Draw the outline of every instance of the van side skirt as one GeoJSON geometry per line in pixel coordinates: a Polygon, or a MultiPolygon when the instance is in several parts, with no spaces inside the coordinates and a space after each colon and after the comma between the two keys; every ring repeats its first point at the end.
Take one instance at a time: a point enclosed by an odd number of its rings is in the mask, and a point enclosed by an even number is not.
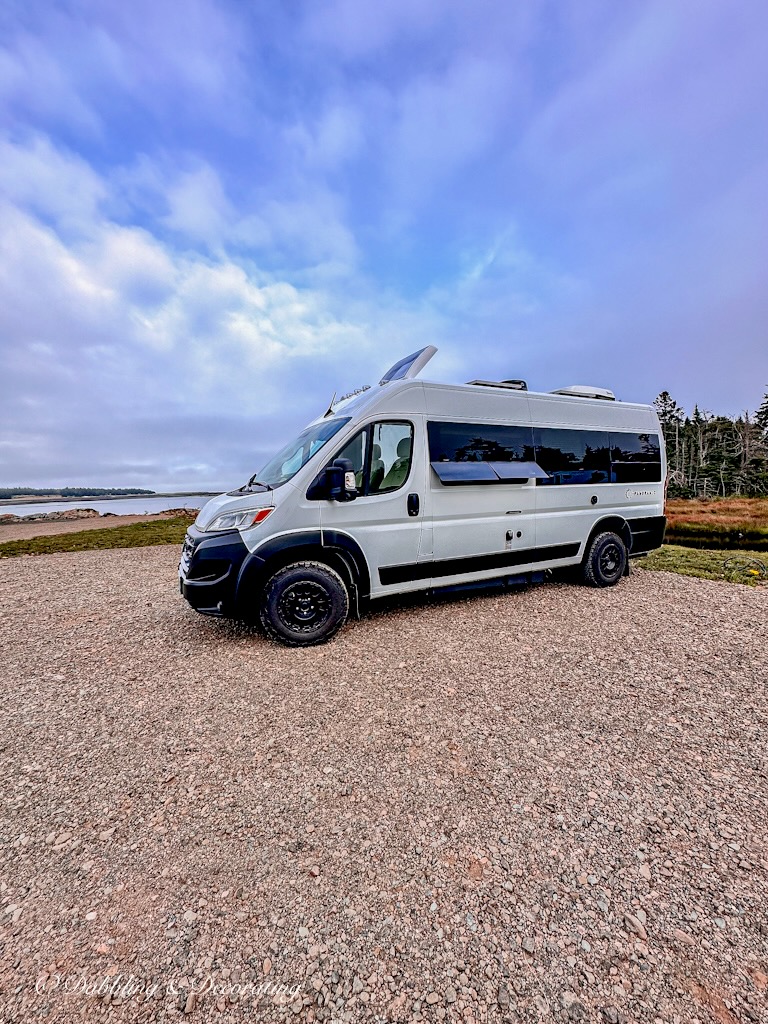
{"type": "Polygon", "coordinates": [[[577,542],[565,544],[556,545],[434,561],[413,563],[379,568],[379,577],[382,585],[391,585],[419,580],[466,574],[471,574],[525,564],[553,561],[577,556],[581,545],[577,542]]]}

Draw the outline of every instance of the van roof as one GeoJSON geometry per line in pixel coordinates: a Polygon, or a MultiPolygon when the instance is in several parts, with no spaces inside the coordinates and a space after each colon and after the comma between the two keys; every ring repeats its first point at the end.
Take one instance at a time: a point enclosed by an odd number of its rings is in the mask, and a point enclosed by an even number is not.
{"type": "Polygon", "coordinates": [[[452,417],[463,420],[510,419],[521,416],[534,423],[602,429],[612,425],[620,429],[658,429],[658,422],[654,408],[647,404],[616,401],[611,393],[602,389],[577,386],[550,392],[529,391],[523,381],[451,383],[417,379],[415,375],[428,361],[426,350],[421,350],[395,364],[378,385],[358,390],[332,404],[324,416],[356,416],[380,409],[388,414],[424,413],[441,418],[452,417]]]}

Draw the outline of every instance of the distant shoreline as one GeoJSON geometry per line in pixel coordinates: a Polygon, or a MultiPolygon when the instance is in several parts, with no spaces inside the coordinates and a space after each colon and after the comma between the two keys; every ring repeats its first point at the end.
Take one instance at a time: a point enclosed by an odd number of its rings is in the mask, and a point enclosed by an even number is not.
{"type": "Polygon", "coordinates": [[[21,496],[13,498],[0,499],[0,507],[8,506],[34,504],[59,503],[75,504],[92,501],[129,500],[179,497],[180,498],[199,496],[204,497],[212,497],[222,492],[188,491],[186,492],[158,492],[150,494],[143,493],[111,495],[86,495],[77,497],[52,495],[44,497],[38,496],[21,496]]]}

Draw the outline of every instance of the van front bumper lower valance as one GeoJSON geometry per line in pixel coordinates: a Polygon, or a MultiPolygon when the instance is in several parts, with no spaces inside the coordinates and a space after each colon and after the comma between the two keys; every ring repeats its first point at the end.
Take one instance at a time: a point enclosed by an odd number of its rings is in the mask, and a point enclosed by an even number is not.
{"type": "Polygon", "coordinates": [[[179,569],[180,592],[193,608],[200,613],[218,616],[232,614],[236,599],[237,583],[242,565],[249,553],[237,529],[215,534],[205,533],[192,525],[187,531],[183,547],[179,569]]]}

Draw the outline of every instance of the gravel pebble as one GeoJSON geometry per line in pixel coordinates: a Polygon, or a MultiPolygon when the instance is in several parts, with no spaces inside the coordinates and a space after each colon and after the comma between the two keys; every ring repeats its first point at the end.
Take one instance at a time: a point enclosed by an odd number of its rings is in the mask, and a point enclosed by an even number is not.
{"type": "Polygon", "coordinates": [[[402,602],[348,625],[331,645],[302,651],[276,647],[241,625],[197,617],[177,595],[175,548],[157,547],[0,560],[5,690],[0,721],[0,978],[6,1021],[169,1021],[182,1015],[223,1021],[297,1019],[313,1022],[556,1020],[750,1022],[763,1020],[768,972],[768,794],[765,782],[767,591],[638,570],[610,591],[553,583],[507,594],[402,602]],[[55,989],[55,977],[119,980],[130,976],[158,985],[149,993],[72,996],[55,989]],[[279,986],[255,996],[245,983],[279,986]]]}

